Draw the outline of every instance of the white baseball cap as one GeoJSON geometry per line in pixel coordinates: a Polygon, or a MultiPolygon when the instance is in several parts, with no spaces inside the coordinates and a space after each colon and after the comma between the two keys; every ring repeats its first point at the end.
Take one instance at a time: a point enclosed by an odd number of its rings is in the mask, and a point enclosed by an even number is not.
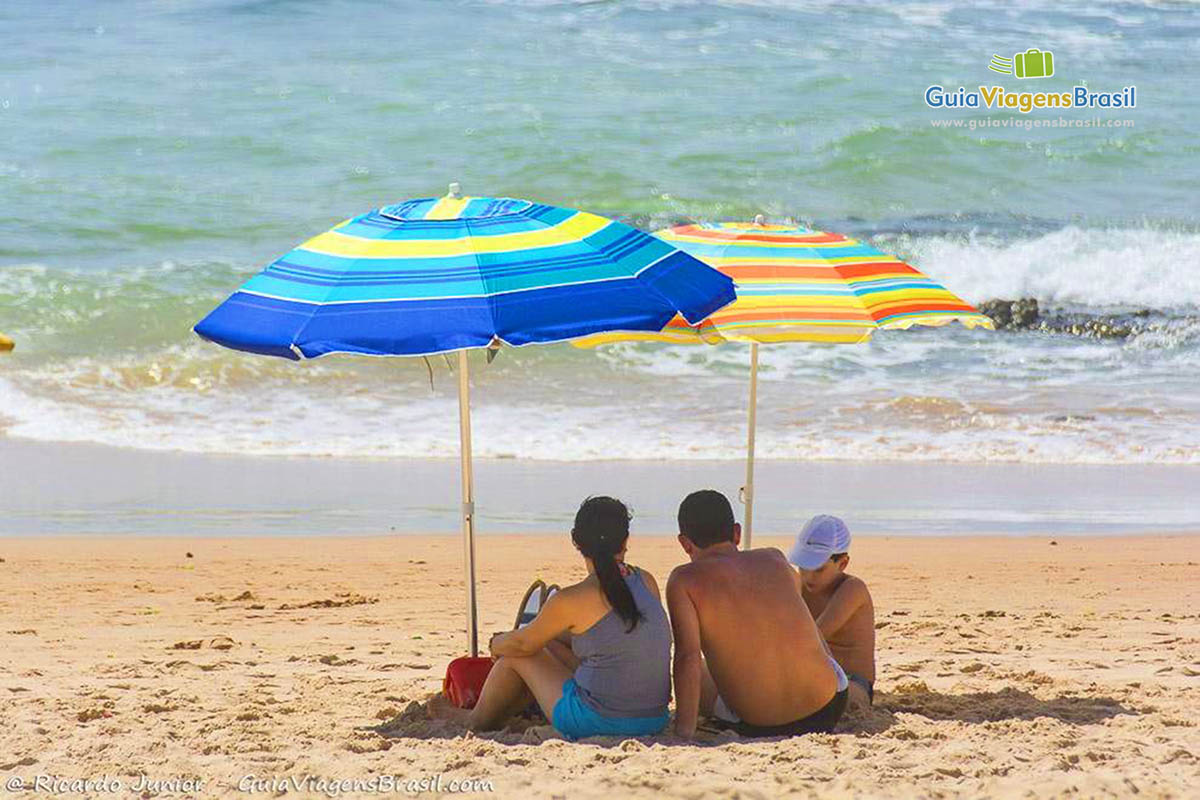
{"type": "Polygon", "coordinates": [[[835,516],[822,514],[813,517],[804,526],[788,556],[789,561],[802,569],[814,570],[820,568],[833,555],[848,552],[851,541],[851,535],[844,521],[835,516]]]}

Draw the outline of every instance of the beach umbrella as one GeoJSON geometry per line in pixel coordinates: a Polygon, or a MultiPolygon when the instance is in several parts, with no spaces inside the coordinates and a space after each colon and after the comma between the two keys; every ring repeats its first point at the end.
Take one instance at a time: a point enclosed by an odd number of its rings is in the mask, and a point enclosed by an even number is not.
{"type": "Polygon", "coordinates": [[[467,350],[486,347],[491,355],[499,346],[557,342],[609,330],[660,330],[675,316],[697,323],[734,299],[733,281],[664,240],[594,214],[519,199],[465,197],[453,183],[446,197],[416,199],[376,209],[343,222],[275,260],[193,327],[205,339],[239,350],[297,360],[338,353],[380,356],[421,356],[457,352],[462,481],[462,523],[465,554],[469,645],[473,656],[478,652],[475,587],[474,504],[467,350]]]}
{"type": "Polygon", "coordinates": [[[856,343],[868,339],[875,330],[927,325],[938,326],[956,320],[968,327],[993,328],[993,321],[914,267],[851,237],[792,225],[766,224],[761,214],[753,223],[728,222],[680,225],[657,232],[657,236],[703,260],[735,280],[738,299],[697,325],[676,316],[660,333],[630,332],[600,334],[576,340],[575,345],[587,347],[622,341],[653,341],[692,344],[738,341],[751,343],[745,484],[743,488],[745,547],[750,547],[753,521],[754,469],[759,344],[790,342],[856,343]]]}

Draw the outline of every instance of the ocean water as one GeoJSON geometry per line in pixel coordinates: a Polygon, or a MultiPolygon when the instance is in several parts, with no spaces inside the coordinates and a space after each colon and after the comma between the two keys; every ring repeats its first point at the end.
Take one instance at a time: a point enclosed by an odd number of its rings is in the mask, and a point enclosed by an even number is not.
{"type": "MultiPolygon", "coordinates": [[[[763,459],[1063,463],[1200,463],[1200,70],[1200,7],[1187,3],[1066,2],[1050,10],[1004,3],[685,2],[681,0],[422,2],[173,0],[58,5],[11,0],[0,7],[0,330],[17,340],[17,351],[0,358],[0,436],[184,452],[435,458],[457,454],[455,381],[445,362],[336,356],[300,364],[235,353],[196,339],[189,327],[269,260],[349,215],[405,198],[441,193],[452,179],[474,194],[528,197],[615,216],[650,230],[684,220],[791,218],[858,236],[905,257],[967,299],[1034,297],[1052,315],[1139,315],[1139,333],[1117,340],[1035,331],[968,332],[957,327],[886,333],[860,346],[781,345],[762,349],[758,452],[763,459]],[[1020,120],[1019,112],[925,107],[924,89],[996,83],[1010,89],[1137,88],[1138,108],[1063,111],[1062,118],[1134,121],[1121,128],[934,127],[931,120],[1020,120]],[[1036,83],[988,72],[988,59],[1032,47],[1054,51],[1056,76],[1036,83]]],[[[559,345],[509,350],[473,370],[476,449],[484,457],[547,460],[740,458],[744,445],[747,349],[631,345],[590,352],[559,345]]]]}

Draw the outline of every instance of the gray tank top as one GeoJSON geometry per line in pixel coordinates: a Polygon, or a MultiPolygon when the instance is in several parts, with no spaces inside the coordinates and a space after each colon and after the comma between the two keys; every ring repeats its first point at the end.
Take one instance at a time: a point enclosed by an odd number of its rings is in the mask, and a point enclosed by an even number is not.
{"type": "Polygon", "coordinates": [[[581,662],[574,675],[580,695],[586,703],[604,716],[630,718],[665,716],[670,698],[670,653],[672,637],[667,615],[660,601],[646,585],[640,571],[636,568],[624,579],[631,590],[637,607],[645,617],[628,633],[626,623],[613,609],[585,632],[572,637],[572,650],[581,662]]]}

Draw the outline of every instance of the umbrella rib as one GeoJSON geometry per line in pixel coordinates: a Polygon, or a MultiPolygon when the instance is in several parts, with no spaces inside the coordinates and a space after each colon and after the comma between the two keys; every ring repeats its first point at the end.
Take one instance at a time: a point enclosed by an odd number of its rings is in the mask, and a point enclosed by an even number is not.
{"type": "MultiPolygon", "coordinates": [[[[834,263],[830,266],[850,291],[850,295],[854,298],[854,302],[858,305],[870,321],[869,325],[865,326],[865,333],[861,341],[865,341],[871,337],[872,333],[880,327],[870,309],[866,304],[862,295],[859,294],[851,277],[843,274],[841,270],[842,265],[834,263]]],[[[820,254],[820,248],[816,249],[820,254]]]]}
{"type": "MultiPolygon", "coordinates": [[[[641,279],[641,275],[656,264],[673,254],[671,253],[643,266],[634,272],[622,277],[605,278],[600,280],[624,280],[631,279],[635,281],[646,291],[658,297],[664,306],[672,310],[672,317],[678,315],[684,318],[686,323],[692,325],[686,319],[673,300],[652,284],[641,279]]],[[[583,243],[595,254],[603,259],[619,266],[617,259],[599,247],[586,242],[586,237],[577,240],[583,243]]],[[[545,230],[556,226],[548,224],[537,218],[526,216],[522,213],[526,219],[541,224],[545,230]]],[[[631,226],[626,226],[633,232],[642,237],[653,239],[652,235],[631,226]]],[[[593,334],[586,334],[582,336],[573,336],[566,339],[556,339],[551,341],[564,341],[575,338],[584,338],[593,334]]],[[[669,242],[674,249],[674,253],[683,253],[687,256],[687,252],[669,242]]],[[[597,280],[584,280],[580,284],[588,284],[601,282],[597,280]]],[[[638,332],[644,332],[644,329],[634,329],[638,332]]],[[[700,320],[696,325],[702,324],[705,320],[700,320]]]]}
{"type": "MultiPolygon", "coordinates": [[[[719,324],[713,323],[711,319],[703,320],[692,326],[700,337],[703,344],[714,345],[724,343],[729,341],[721,330],[719,324]],[[700,329],[706,321],[718,340],[711,342],[705,339],[700,329]]],[[[719,254],[714,258],[723,258],[727,252],[737,241],[736,237],[725,241],[720,246],[719,254]]],[[[730,276],[734,283],[735,293],[737,293],[739,285],[738,281],[730,276]]],[[[757,336],[751,335],[750,338],[752,342],[758,342],[757,336]]],[[[718,269],[714,265],[713,269],[718,269]]]]}
{"type": "Polygon", "coordinates": [[[498,327],[492,294],[483,268],[480,262],[478,253],[474,247],[474,239],[471,230],[471,222],[469,218],[462,218],[466,234],[465,240],[468,246],[483,288],[483,298],[486,302],[491,320],[491,334],[493,338],[499,337],[498,327]]]}
{"type": "MultiPolygon", "coordinates": [[[[676,253],[682,253],[686,256],[691,256],[672,242],[666,242],[674,249],[674,253],[669,253],[644,266],[629,276],[639,283],[638,284],[658,297],[672,313],[663,327],[667,325],[675,316],[679,316],[690,326],[696,327],[705,321],[702,319],[693,324],[673,300],[652,284],[641,279],[641,275],[655,265],[676,253]]],[[[628,227],[640,235],[652,239],[657,238],[650,234],[629,226],[628,227]]],[[[715,269],[702,260],[691,257],[705,266],[715,269]]],[[[615,263],[617,261],[607,254],[602,253],[604,257],[615,263]]],[[[600,249],[592,247],[596,252],[601,253],[600,249]]]]}
{"type": "MultiPolygon", "coordinates": [[[[312,309],[304,323],[303,322],[293,335],[290,345],[292,352],[296,353],[303,359],[309,358],[302,351],[298,345],[298,341],[304,331],[313,320],[318,312],[325,306],[333,292],[341,287],[336,283],[328,288],[319,303],[314,304],[312,309]]],[[[339,277],[345,276],[346,271],[343,271],[339,277]]]]}

